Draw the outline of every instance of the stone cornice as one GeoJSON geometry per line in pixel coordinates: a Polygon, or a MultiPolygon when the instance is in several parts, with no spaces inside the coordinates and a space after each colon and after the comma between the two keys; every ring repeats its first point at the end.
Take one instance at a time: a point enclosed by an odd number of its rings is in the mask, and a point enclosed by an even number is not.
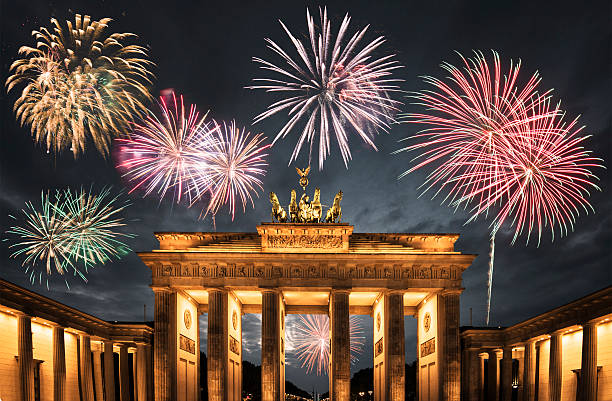
{"type": "Polygon", "coordinates": [[[514,345],[524,343],[536,338],[543,338],[554,333],[563,333],[566,328],[584,324],[586,322],[600,322],[604,317],[612,315],[612,286],[586,296],[575,301],[503,329],[473,328],[467,327],[462,329],[461,337],[464,344],[475,347],[480,344],[484,347],[495,345],[514,345]]]}
{"type": "Polygon", "coordinates": [[[26,313],[32,317],[42,319],[52,325],[64,327],[69,331],[76,331],[98,337],[115,341],[131,341],[137,339],[150,342],[154,328],[144,323],[118,323],[108,322],[44,296],[31,291],[5,280],[0,279],[0,308],[4,306],[14,313],[26,313]]]}

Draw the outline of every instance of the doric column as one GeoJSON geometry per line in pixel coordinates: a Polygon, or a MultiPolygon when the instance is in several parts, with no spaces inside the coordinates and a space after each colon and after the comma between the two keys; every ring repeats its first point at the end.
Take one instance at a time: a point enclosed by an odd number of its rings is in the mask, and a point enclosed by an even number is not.
{"type": "Polygon", "coordinates": [[[536,355],[535,340],[528,340],[525,345],[524,360],[523,383],[523,401],[535,401],[535,383],[536,361],[536,355]]]}
{"type": "MultiPolygon", "coordinates": [[[[404,401],[405,397],[405,347],[404,324],[404,313],[403,292],[390,292],[385,294],[384,309],[384,316],[385,320],[384,329],[384,337],[383,341],[385,348],[385,353],[387,386],[386,390],[387,400],[392,401],[404,401]]],[[[349,345],[349,370],[350,368],[350,343],[349,345]]],[[[348,306],[348,297],[347,299],[347,308],[348,306]]]]}
{"type": "Polygon", "coordinates": [[[479,392],[480,391],[479,384],[481,372],[480,371],[480,364],[479,349],[469,348],[467,351],[467,368],[465,371],[467,376],[464,382],[468,385],[466,389],[462,389],[465,393],[465,400],[472,401],[478,401],[480,395],[479,392]]]}
{"type": "Polygon", "coordinates": [[[262,401],[280,401],[284,400],[284,394],[281,395],[281,353],[280,344],[281,338],[280,305],[281,299],[279,291],[266,289],[262,291],[262,323],[261,352],[262,350],[261,363],[262,401]]]}
{"type": "Polygon", "coordinates": [[[80,335],[80,363],[81,385],[81,397],[82,401],[94,401],[93,377],[92,373],[91,356],[91,348],[90,337],[87,333],[80,335]]]}
{"type": "Polygon", "coordinates": [[[18,366],[21,400],[26,401],[34,401],[35,397],[34,390],[34,367],[32,343],[31,318],[30,316],[23,314],[18,314],[18,366]]]}
{"type": "Polygon", "coordinates": [[[485,360],[484,356],[479,355],[479,380],[478,384],[479,388],[479,396],[478,400],[483,401],[487,400],[486,399],[485,388],[484,383],[485,385],[485,378],[488,373],[485,369],[485,360]]]}
{"type": "MultiPolygon", "coordinates": [[[[147,343],[146,348],[146,360],[147,382],[147,392],[148,394],[147,401],[152,401],[154,397],[153,376],[152,368],[153,366],[152,354],[151,345],[147,343]]],[[[199,377],[199,371],[198,374],[199,377]]]]}
{"type": "Polygon", "coordinates": [[[120,401],[130,401],[129,381],[128,354],[128,349],[127,345],[119,343],[118,345],[119,349],[119,370],[120,392],[120,401]]]}
{"type": "Polygon", "coordinates": [[[228,353],[227,339],[228,333],[228,295],[226,291],[215,289],[208,290],[208,334],[207,349],[208,391],[209,401],[225,401],[227,392],[226,386],[227,374],[226,369],[227,365],[228,353]]]}
{"type": "Polygon", "coordinates": [[[164,287],[154,287],[153,290],[155,294],[154,329],[154,389],[155,401],[172,401],[176,399],[176,368],[177,364],[176,357],[177,350],[176,331],[176,294],[170,288],[164,287]]]}
{"type": "Polygon", "coordinates": [[[460,351],[459,328],[459,315],[460,311],[459,304],[460,291],[448,291],[438,296],[438,327],[439,347],[438,352],[440,363],[440,400],[449,401],[460,401],[460,351]]]}
{"type": "Polygon", "coordinates": [[[595,401],[597,392],[597,326],[595,322],[588,322],[583,325],[582,347],[581,368],[581,386],[580,390],[581,399],[585,401],[595,401]]]}
{"type": "Polygon", "coordinates": [[[96,401],[104,400],[103,381],[102,377],[103,377],[102,371],[101,354],[102,354],[100,348],[92,350],[93,358],[93,365],[94,383],[95,397],[96,401]]]}
{"type": "Polygon", "coordinates": [[[330,358],[329,381],[329,392],[331,401],[346,401],[350,400],[350,337],[349,314],[349,290],[333,290],[330,294],[329,307],[330,331],[330,358]]]}
{"type": "Polygon", "coordinates": [[[137,393],[137,401],[148,401],[147,388],[147,370],[146,345],[144,344],[138,343],[136,353],[136,376],[135,374],[137,393]]]}
{"type": "MultiPolygon", "coordinates": [[[[517,376],[518,385],[517,392],[517,400],[522,400],[523,398],[524,384],[523,379],[524,381],[524,371],[525,367],[524,360],[524,351],[517,350],[518,369],[517,376]]],[[[523,345],[525,344],[520,344],[523,345]]]]}
{"type": "Polygon", "coordinates": [[[64,328],[59,326],[53,326],[53,354],[54,396],[54,401],[64,401],[66,398],[66,368],[65,351],[64,328]]]}
{"type": "Polygon", "coordinates": [[[104,373],[105,401],[115,401],[114,359],[113,345],[112,341],[105,340],[103,343],[104,349],[104,373]]]}
{"type": "Polygon", "coordinates": [[[512,401],[512,346],[507,345],[503,347],[503,355],[501,363],[501,377],[502,397],[502,401],[512,401]]]}
{"type": "Polygon", "coordinates": [[[497,401],[498,399],[497,375],[498,375],[497,368],[498,363],[497,360],[497,352],[494,350],[487,350],[489,356],[488,363],[488,370],[487,401],[497,401]]]}
{"type": "Polygon", "coordinates": [[[549,377],[549,401],[560,401],[561,397],[562,377],[562,331],[557,331],[552,334],[550,341],[549,377]]]}

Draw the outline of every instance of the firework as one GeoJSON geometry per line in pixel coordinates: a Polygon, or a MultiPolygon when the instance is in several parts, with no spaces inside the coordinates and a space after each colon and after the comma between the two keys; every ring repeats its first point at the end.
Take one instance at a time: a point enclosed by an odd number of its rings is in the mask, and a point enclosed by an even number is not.
{"type": "Polygon", "coordinates": [[[397,84],[398,80],[391,77],[393,71],[401,66],[389,55],[378,58],[372,54],[386,41],[382,35],[371,42],[361,45],[368,27],[358,30],[345,42],[350,19],[347,13],[334,40],[326,9],[320,10],[321,24],[317,28],[307,8],[307,18],[310,42],[309,50],[299,39],[295,38],[286,26],[280,22],[299,55],[294,59],[274,41],[267,39],[268,48],[281,58],[282,63],[278,64],[258,58],[252,58],[264,70],[274,72],[274,77],[254,79],[257,84],[250,89],[262,89],[282,95],[280,99],[268,106],[267,110],[255,117],[254,122],[259,122],[278,113],[287,113],[288,120],[276,136],[273,142],[285,137],[299,124],[303,126],[289,163],[296,160],[304,143],[310,143],[309,159],[310,161],[318,130],[319,169],[323,168],[324,161],[330,153],[330,137],[335,136],[346,167],[351,157],[348,134],[354,132],[369,146],[376,149],[373,138],[378,131],[388,131],[401,102],[391,99],[390,94],[399,90],[397,84]]]}
{"type": "Polygon", "coordinates": [[[207,174],[205,175],[206,185],[195,182],[196,187],[207,189],[210,197],[205,214],[211,213],[214,217],[222,206],[227,205],[233,221],[236,205],[240,200],[244,212],[248,201],[254,208],[253,194],[257,195],[257,191],[262,189],[262,182],[260,178],[265,175],[266,159],[267,155],[266,150],[270,145],[264,143],[267,138],[262,134],[252,135],[243,128],[239,129],[233,120],[231,123],[215,124],[218,128],[210,131],[212,137],[207,143],[207,148],[205,152],[207,174]]]}
{"type": "Polygon", "coordinates": [[[100,153],[107,156],[112,136],[124,133],[133,117],[145,113],[144,102],[151,97],[148,90],[153,74],[147,69],[153,64],[148,60],[145,48],[125,42],[135,35],[127,33],[107,33],[109,18],[104,18],[98,21],[91,21],[90,17],[77,14],[74,23],[67,21],[65,28],[55,19],[50,20],[54,27],[50,30],[44,27],[32,33],[37,42],[36,47],[22,46],[19,51],[20,58],[11,65],[12,75],[6,81],[8,91],[23,84],[24,88],[14,107],[18,119],[22,125],[29,125],[36,142],[45,146],[48,151],[59,152],[67,148],[71,149],[75,157],[84,151],[88,139],[92,141],[100,153]]]}
{"type": "Polygon", "coordinates": [[[191,105],[186,113],[182,95],[179,102],[173,93],[171,98],[160,97],[161,120],[152,113],[142,123],[135,125],[135,129],[129,139],[117,139],[119,163],[117,167],[132,185],[129,193],[142,188],[145,196],[155,191],[163,199],[169,190],[173,190],[173,195],[178,203],[185,195],[191,200],[201,196],[209,187],[207,153],[210,147],[209,142],[212,137],[212,132],[219,128],[214,122],[205,122],[208,113],[200,116],[195,105],[191,105]]]}
{"type": "MultiPolygon", "coordinates": [[[[329,366],[330,340],[329,318],[325,315],[299,315],[296,327],[292,330],[292,342],[295,353],[302,366],[307,368],[307,373],[316,370],[316,375],[327,374],[329,366]]],[[[351,362],[354,363],[358,361],[358,356],[363,350],[363,346],[365,342],[365,338],[361,322],[357,316],[350,316],[350,344],[351,362]]]]}
{"type": "Polygon", "coordinates": [[[120,240],[121,237],[132,237],[116,230],[125,225],[118,214],[127,207],[127,203],[121,203],[117,196],[113,197],[108,188],[97,194],[83,190],[75,191],[68,189],[56,192],[54,197],[41,192],[41,205],[39,210],[31,202],[27,202],[23,212],[25,219],[21,225],[11,227],[6,233],[18,237],[10,247],[15,249],[11,256],[16,257],[25,256],[21,266],[25,266],[32,282],[37,279],[41,282],[46,271],[46,282],[48,287],[48,277],[55,271],[63,276],[70,270],[86,282],[86,277],[89,267],[119,258],[130,251],[129,247],[120,240]],[[37,261],[44,261],[45,268],[40,270],[37,261]]]}
{"type": "Polygon", "coordinates": [[[405,115],[405,121],[428,127],[411,137],[419,141],[399,151],[418,151],[414,164],[404,175],[431,164],[435,166],[422,185],[424,193],[437,187],[433,196],[446,192],[442,202],[455,208],[464,207],[472,212],[469,222],[481,215],[487,216],[497,210],[492,225],[488,279],[487,325],[489,321],[496,233],[509,216],[516,227],[513,241],[522,233],[527,233],[527,242],[532,231],[537,229],[539,242],[543,227],[549,226],[553,235],[557,226],[563,235],[573,224],[580,208],[587,210],[591,207],[585,199],[589,188],[597,188],[591,181],[594,177],[589,168],[599,166],[598,160],[590,157],[588,152],[580,147],[584,137],[580,137],[575,120],[569,124],[563,124],[563,112],[557,107],[550,107],[550,91],[537,93],[540,77],[536,71],[524,85],[518,85],[521,63],[511,63],[507,74],[503,74],[499,55],[493,51],[494,66],[490,68],[483,54],[476,51],[473,60],[462,57],[463,70],[445,62],[442,66],[450,75],[447,82],[433,77],[425,77],[425,82],[433,86],[433,90],[425,90],[412,95],[417,104],[426,108],[427,113],[413,113],[405,115]]]}

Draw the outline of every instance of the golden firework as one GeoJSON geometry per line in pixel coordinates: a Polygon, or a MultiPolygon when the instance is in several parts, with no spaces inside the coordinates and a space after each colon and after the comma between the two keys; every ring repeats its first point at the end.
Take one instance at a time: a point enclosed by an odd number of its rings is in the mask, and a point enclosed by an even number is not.
{"type": "Polygon", "coordinates": [[[68,20],[63,28],[55,18],[51,19],[53,29],[42,28],[31,33],[37,42],[36,47],[22,46],[19,51],[20,58],[11,65],[11,74],[6,83],[8,92],[18,85],[24,84],[20,97],[16,100],[14,109],[21,125],[29,125],[36,142],[45,145],[48,151],[59,152],[67,148],[71,149],[75,157],[84,151],[89,137],[100,153],[107,157],[113,135],[120,135],[126,132],[129,123],[136,117],[146,113],[146,103],[151,97],[149,90],[154,75],[149,70],[152,64],[144,47],[125,42],[136,35],[128,33],[106,33],[110,17],[92,22],[90,17],[77,14],[74,23],[68,20]]]}

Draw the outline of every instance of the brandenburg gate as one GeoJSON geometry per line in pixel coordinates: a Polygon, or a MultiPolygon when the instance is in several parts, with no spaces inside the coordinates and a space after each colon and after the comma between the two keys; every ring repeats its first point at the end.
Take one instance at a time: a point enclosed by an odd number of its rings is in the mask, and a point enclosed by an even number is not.
{"type": "Polygon", "coordinates": [[[405,372],[404,315],[410,315],[418,318],[418,400],[459,400],[460,384],[459,301],[462,273],[476,257],[453,249],[458,234],[355,233],[351,225],[339,222],[341,191],[323,220],[318,188],[312,202],[303,194],[298,206],[293,190],[288,215],[281,206],[275,194],[271,192],[274,222],[260,224],[255,232],[178,232],[156,233],[160,249],[138,254],[152,272],[152,286],[155,296],[154,366],[154,392],[156,401],[199,401],[199,340],[198,315],[208,313],[207,370],[208,397],[210,401],[241,401],[242,373],[242,333],[241,316],[246,313],[260,313],[262,317],[261,346],[261,388],[263,401],[284,401],[285,365],[285,315],[290,314],[329,314],[330,324],[329,392],[332,401],[348,401],[350,397],[350,357],[349,314],[373,316],[374,400],[404,400],[405,372]]]}

